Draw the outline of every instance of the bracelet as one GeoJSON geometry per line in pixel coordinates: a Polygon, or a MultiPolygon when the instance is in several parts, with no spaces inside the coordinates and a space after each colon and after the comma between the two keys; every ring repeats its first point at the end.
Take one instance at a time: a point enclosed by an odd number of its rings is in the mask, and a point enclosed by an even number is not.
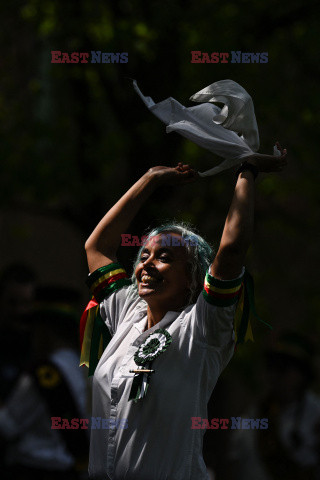
{"type": "Polygon", "coordinates": [[[259,172],[258,167],[246,161],[240,165],[236,172],[236,177],[238,177],[240,173],[245,171],[249,171],[253,174],[254,178],[254,181],[257,177],[259,172]]]}

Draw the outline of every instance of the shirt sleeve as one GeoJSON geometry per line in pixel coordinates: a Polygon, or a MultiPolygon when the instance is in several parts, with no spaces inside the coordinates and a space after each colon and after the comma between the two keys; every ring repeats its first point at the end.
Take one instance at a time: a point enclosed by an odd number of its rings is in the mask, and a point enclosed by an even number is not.
{"type": "Polygon", "coordinates": [[[243,288],[243,283],[244,267],[241,274],[238,278],[230,280],[222,280],[214,278],[208,271],[205,278],[203,290],[199,296],[195,307],[197,328],[202,340],[209,345],[218,347],[222,347],[234,341],[234,317],[238,301],[241,295],[243,288]]]}
{"type": "Polygon", "coordinates": [[[106,266],[101,267],[88,276],[87,282],[86,282],[93,296],[100,306],[100,314],[102,319],[106,324],[112,336],[113,336],[121,319],[130,307],[137,299],[138,295],[133,286],[131,281],[122,265],[118,263],[113,263],[106,266]]]}

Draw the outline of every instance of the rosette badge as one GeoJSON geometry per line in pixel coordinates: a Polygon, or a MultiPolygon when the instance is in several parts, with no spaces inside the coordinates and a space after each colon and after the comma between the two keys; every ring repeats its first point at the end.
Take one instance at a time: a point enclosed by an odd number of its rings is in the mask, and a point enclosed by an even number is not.
{"type": "Polygon", "coordinates": [[[164,351],[165,351],[168,346],[172,340],[171,336],[166,330],[162,329],[158,329],[148,336],[144,343],[141,345],[134,356],[135,363],[140,366],[145,364],[151,362],[164,351]]]}
{"type": "Polygon", "coordinates": [[[166,350],[172,341],[172,338],[168,331],[161,329],[157,329],[147,337],[145,341],[139,347],[134,356],[134,362],[138,365],[138,369],[133,371],[135,373],[130,393],[129,400],[137,401],[146,395],[149,385],[151,372],[152,374],[155,370],[151,370],[152,362],[162,353],[166,350]]]}

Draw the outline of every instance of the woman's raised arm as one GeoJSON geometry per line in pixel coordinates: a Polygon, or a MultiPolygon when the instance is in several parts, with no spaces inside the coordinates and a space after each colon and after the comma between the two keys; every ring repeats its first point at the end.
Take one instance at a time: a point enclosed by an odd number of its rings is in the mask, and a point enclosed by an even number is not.
{"type": "Polygon", "coordinates": [[[154,167],[148,170],[123,196],[107,213],[102,219],[87,240],[85,246],[88,264],[90,273],[100,267],[116,261],[116,253],[120,243],[121,234],[125,233],[128,227],[143,204],[155,189],[162,184],[169,184],[176,185],[193,181],[197,176],[195,172],[187,165],[180,164],[174,168],[162,166],[154,167]]]}
{"type": "MultiPolygon", "coordinates": [[[[217,278],[226,280],[235,278],[240,275],[245,259],[246,254],[252,239],[254,222],[254,200],[255,194],[254,175],[250,168],[241,172],[238,177],[233,197],[224,228],[219,248],[214,261],[211,267],[211,274],[217,278]]],[[[287,163],[286,157],[287,153],[285,149],[282,149],[277,141],[277,146],[281,154],[280,156],[256,154],[247,158],[247,163],[252,165],[256,168],[257,172],[278,172],[282,170],[287,163]]]]}

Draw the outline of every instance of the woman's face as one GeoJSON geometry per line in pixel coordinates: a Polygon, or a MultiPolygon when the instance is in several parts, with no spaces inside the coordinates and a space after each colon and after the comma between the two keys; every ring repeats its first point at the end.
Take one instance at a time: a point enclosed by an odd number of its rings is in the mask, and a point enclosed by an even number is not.
{"type": "Polygon", "coordinates": [[[186,249],[182,244],[180,235],[176,233],[164,233],[151,238],[144,247],[141,254],[140,261],[136,268],[135,273],[138,285],[138,293],[150,306],[158,304],[169,310],[177,310],[186,305],[189,293],[189,289],[191,281],[187,263],[188,257],[186,249]]]}

